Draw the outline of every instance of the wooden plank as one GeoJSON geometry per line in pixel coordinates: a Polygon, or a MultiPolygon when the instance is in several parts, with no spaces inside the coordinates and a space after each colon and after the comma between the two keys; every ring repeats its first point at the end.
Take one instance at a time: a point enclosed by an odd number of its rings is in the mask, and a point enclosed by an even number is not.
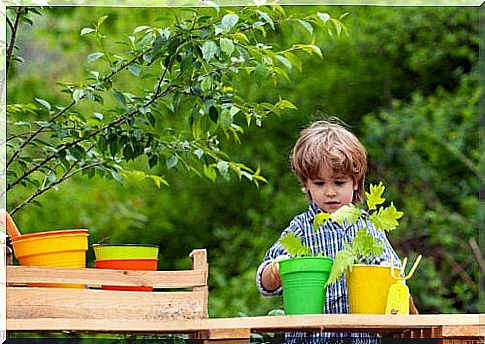
{"type": "Polygon", "coordinates": [[[455,325],[448,325],[442,326],[442,336],[445,337],[478,337],[480,334],[480,327],[478,324],[473,326],[455,325]]]}
{"type": "Polygon", "coordinates": [[[198,337],[200,339],[215,339],[219,340],[230,339],[244,339],[249,340],[251,331],[248,329],[243,329],[237,328],[239,329],[213,329],[205,331],[199,332],[198,337]]]}
{"type": "MultiPolygon", "coordinates": [[[[66,330],[96,332],[112,332],[175,333],[192,333],[196,332],[228,329],[235,330],[243,330],[248,329],[252,332],[321,331],[333,331],[400,332],[411,330],[431,329],[443,326],[457,326],[460,332],[456,332],[452,335],[468,335],[479,327],[479,318],[477,314],[435,315],[359,315],[355,314],[347,315],[324,314],[320,315],[263,316],[255,317],[196,319],[189,321],[178,320],[168,322],[153,320],[143,321],[133,317],[129,320],[123,319],[113,322],[107,321],[102,324],[92,319],[75,320],[63,319],[14,319],[7,314],[7,330],[20,331],[38,330],[43,331],[53,331],[57,332],[66,330]]],[[[443,337],[447,336],[446,332],[443,337]]]]}
{"type": "Polygon", "coordinates": [[[156,288],[181,288],[202,287],[207,285],[207,271],[203,270],[158,271],[121,270],[95,269],[85,268],[87,269],[50,267],[16,266],[7,266],[7,279],[10,284],[43,283],[77,283],[97,286],[102,285],[143,286],[152,286],[156,288]]]}
{"type": "Polygon", "coordinates": [[[198,249],[192,251],[189,256],[191,257],[192,261],[192,269],[199,271],[203,271],[205,273],[204,278],[204,282],[202,286],[197,286],[192,289],[194,290],[203,293],[205,298],[207,301],[205,304],[203,311],[203,317],[207,318],[208,316],[208,274],[207,251],[204,249],[198,249]]]}
{"type": "Polygon", "coordinates": [[[195,319],[204,317],[204,309],[206,302],[205,295],[200,292],[153,292],[115,291],[84,289],[52,288],[18,288],[8,287],[7,292],[7,317],[13,319],[29,319],[35,323],[35,319],[49,318],[70,319],[78,319],[79,322],[75,329],[82,329],[83,323],[81,319],[103,319],[103,326],[110,328],[116,328],[117,321],[121,319],[135,319],[142,321],[188,319],[195,319]]]}

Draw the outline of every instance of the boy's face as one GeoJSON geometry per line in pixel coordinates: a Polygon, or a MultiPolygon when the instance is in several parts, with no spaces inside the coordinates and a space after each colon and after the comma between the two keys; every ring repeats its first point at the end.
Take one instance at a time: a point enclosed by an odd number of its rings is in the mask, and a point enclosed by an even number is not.
{"type": "Polygon", "coordinates": [[[353,194],[357,189],[357,185],[354,185],[352,178],[345,176],[334,176],[330,174],[323,174],[317,179],[308,179],[305,186],[310,195],[312,200],[316,203],[319,208],[326,212],[331,213],[335,212],[338,209],[343,206],[351,203],[353,199],[353,194]]]}

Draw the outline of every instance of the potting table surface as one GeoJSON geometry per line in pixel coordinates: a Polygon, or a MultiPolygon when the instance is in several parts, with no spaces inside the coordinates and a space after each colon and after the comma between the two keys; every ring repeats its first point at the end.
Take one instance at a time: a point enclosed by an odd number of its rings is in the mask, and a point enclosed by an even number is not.
{"type": "Polygon", "coordinates": [[[323,314],[317,315],[259,316],[254,317],[220,318],[167,321],[127,319],[118,319],[114,321],[101,321],[97,319],[32,319],[17,319],[11,323],[7,317],[7,329],[14,331],[28,331],[34,329],[38,331],[120,332],[161,334],[190,333],[206,333],[205,338],[234,339],[249,338],[250,332],[257,333],[299,331],[309,332],[314,331],[357,331],[376,332],[395,337],[428,338],[484,338],[485,332],[485,314],[446,314],[424,315],[358,315],[354,314],[346,315],[323,314]]]}

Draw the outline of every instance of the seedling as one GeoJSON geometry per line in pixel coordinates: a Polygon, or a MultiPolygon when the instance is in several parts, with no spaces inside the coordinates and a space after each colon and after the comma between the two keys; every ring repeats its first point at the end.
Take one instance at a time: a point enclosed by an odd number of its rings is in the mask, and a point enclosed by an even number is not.
{"type": "Polygon", "coordinates": [[[398,220],[403,216],[403,212],[398,211],[392,202],[388,207],[382,206],[386,199],[382,197],[385,189],[381,182],[377,185],[370,184],[370,192],[365,193],[367,208],[366,212],[352,204],[346,205],[331,214],[325,213],[317,214],[315,218],[315,226],[323,225],[329,220],[336,221],[340,226],[349,225],[355,225],[360,218],[364,220],[364,227],[357,232],[352,244],[345,242],[345,249],[338,252],[335,257],[333,268],[328,281],[328,284],[338,281],[345,271],[351,271],[354,264],[372,264],[374,258],[381,256],[384,249],[384,243],[378,239],[373,237],[371,233],[366,230],[371,222],[377,228],[389,232],[395,230],[399,224],[398,220]]]}

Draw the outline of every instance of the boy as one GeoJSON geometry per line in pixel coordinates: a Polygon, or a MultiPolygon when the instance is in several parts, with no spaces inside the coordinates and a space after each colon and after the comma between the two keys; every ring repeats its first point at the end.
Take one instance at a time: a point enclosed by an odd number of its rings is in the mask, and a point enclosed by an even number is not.
{"type": "MultiPolygon", "coordinates": [[[[351,203],[358,203],[364,201],[364,183],[367,166],[367,154],[365,149],[356,137],[349,131],[337,123],[325,121],[319,121],[302,131],[293,150],[291,160],[292,169],[299,179],[310,203],[309,210],[296,216],[282,233],[281,237],[291,232],[296,234],[312,249],[313,255],[322,252],[324,256],[334,258],[337,252],[344,249],[344,241],[351,242],[359,229],[365,225],[362,219],[355,224],[343,228],[331,220],[314,232],[313,221],[316,214],[323,211],[332,213],[344,205],[351,203]]],[[[281,280],[278,267],[274,262],[289,256],[278,240],[267,252],[257,272],[256,281],[259,291],[266,296],[282,294],[281,280]]],[[[379,343],[377,334],[363,333],[298,333],[286,333],[286,343],[379,343]]],[[[328,286],[324,313],[336,313],[341,314],[350,313],[345,277],[328,286]]],[[[375,264],[387,264],[391,258],[399,266],[399,259],[383,232],[372,227],[367,229],[374,235],[384,241],[385,248],[381,257],[377,257],[375,264]]]]}

